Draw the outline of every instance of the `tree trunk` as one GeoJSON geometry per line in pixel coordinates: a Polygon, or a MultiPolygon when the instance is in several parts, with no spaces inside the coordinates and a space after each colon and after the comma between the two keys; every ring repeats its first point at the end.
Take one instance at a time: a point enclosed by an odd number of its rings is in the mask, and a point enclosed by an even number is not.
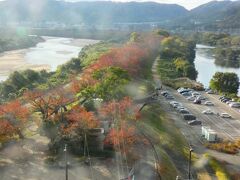
{"type": "Polygon", "coordinates": [[[24,139],[24,136],[19,128],[17,129],[17,133],[20,139],[24,139]]]}

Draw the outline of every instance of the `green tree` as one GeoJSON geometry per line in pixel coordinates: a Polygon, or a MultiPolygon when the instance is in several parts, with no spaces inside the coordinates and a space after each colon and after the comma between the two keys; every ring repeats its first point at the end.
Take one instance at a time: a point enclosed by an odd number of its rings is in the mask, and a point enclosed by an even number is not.
{"type": "Polygon", "coordinates": [[[165,30],[161,29],[157,29],[155,32],[156,34],[161,36],[168,37],[170,36],[169,32],[168,32],[165,30]]]}
{"type": "Polygon", "coordinates": [[[183,76],[187,77],[193,80],[196,80],[198,73],[193,65],[188,64],[188,65],[184,67],[184,69],[183,76]]]}
{"type": "Polygon", "coordinates": [[[189,62],[182,58],[177,58],[174,62],[174,64],[176,68],[178,74],[181,78],[181,76],[191,78],[189,79],[195,80],[197,78],[197,74],[198,74],[194,66],[195,65],[190,64],[189,62]]]}
{"type": "Polygon", "coordinates": [[[100,69],[96,71],[93,73],[93,78],[98,81],[92,86],[88,86],[84,88],[79,92],[78,96],[86,98],[87,100],[91,100],[93,98],[100,98],[106,100],[112,99],[113,98],[117,98],[122,97],[120,96],[124,94],[124,88],[122,87],[128,83],[130,79],[128,73],[124,70],[118,67],[109,67],[101,69],[100,69]]]}
{"type": "Polygon", "coordinates": [[[130,36],[129,42],[139,42],[140,40],[140,34],[139,34],[136,32],[132,32],[130,36]]]}
{"type": "Polygon", "coordinates": [[[16,71],[14,72],[10,75],[9,80],[14,87],[18,90],[22,88],[23,87],[28,85],[28,81],[27,80],[20,72],[16,71]]]}
{"type": "Polygon", "coordinates": [[[212,79],[211,79],[210,83],[210,87],[213,89],[219,91],[217,92],[228,93],[235,93],[235,95],[238,91],[239,85],[239,77],[234,73],[230,73],[216,72],[212,79]]]}
{"type": "Polygon", "coordinates": [[[39,73],[33,70],[27,69],[29,70],[25,70],[23,73],[24,77],[30,82],[36,82],[40,80],[40,76],[39,73]]]}

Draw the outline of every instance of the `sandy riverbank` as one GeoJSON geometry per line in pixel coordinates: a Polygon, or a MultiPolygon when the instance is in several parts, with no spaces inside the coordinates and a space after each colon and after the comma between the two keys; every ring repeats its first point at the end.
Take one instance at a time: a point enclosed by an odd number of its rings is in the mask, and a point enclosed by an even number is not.
{"type": "Polygon", "coordinates": [[[94,44],[99,42],[99,40],[95,40],[85,39],[71,39],[70,41],[70,45],[81,47],[83,47],[87,45],[94,44]]]}
{"type": "Polygon", "coordinates": [[[44,65],[35,65],[28,63],[27,62],[24,57],[28,50],[29,49],[23,49],[19,50],[15,50],[6,52],[0,54],[0,77],[1,75],[5,76],[9,75],[12,72],[18,70],[18,71],[21,70],[27,69],[40,70],[44,69],[49,70],[50,68],[50,66],[46,64],[44,65]]]}
{"type": "MultiPolygon", "coordinates": [[[[0,81],[6,79],[8,75],[15,71],[19,71],[27,69],[31,69],[39,71],[44,69],[49,71],[50,69],[51,71],[51,62],[48,63],[50,64],[46,64],[46,60],[44,64],[35,63],[29,63],[26,58],[26,54],[30,52],[31,51],[30,47],[29,49],[25,49],[9,51],[2,53],[0,53],[0,81]]],[[[94,44],[100,41],[97,40],[81,39],[62,38],[58,39],[63,39],[63,41],[61,40],[57,43],[62,44],[68,45],[70,46],[83,47],[90,44],[94,44]]],[[[69,49],[65,48],[67,49],[60,50],[56,50],[56,54],[61,55],[67,55],[72,53],[71,48],[69,49]]],[[[59,38],[57,37],[42,37],[46,40],[45,42],[52,39],[57,39],[59,38]]],[[[45,53],[47,55],[42,58],[48,58],[49,54],[45,53]]],[[[59,44],[54,44],[50,46],[58,45],[59,44]]],[[[72,57],[67,57],[69,58],[65,60],[68,60],[72,57]]]]}

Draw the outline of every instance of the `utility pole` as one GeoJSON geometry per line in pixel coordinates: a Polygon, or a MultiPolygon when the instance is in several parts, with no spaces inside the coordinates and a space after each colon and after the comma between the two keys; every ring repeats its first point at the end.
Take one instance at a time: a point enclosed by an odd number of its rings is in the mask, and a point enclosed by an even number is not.
{"type": "Polygon", "coordinates": [[[65,144],[64,152],[65,154],[65,172],[66,180],[68,180],[68,165],[67,152],[67,144],[65,144]]]}
{"type": "Polygon", "coordinates": [[[188,179],[190,180],[191,178],[191,157],[193,150],[194,149],[190,146],[189,152],[189,156],[188,167],[188,179]]]}

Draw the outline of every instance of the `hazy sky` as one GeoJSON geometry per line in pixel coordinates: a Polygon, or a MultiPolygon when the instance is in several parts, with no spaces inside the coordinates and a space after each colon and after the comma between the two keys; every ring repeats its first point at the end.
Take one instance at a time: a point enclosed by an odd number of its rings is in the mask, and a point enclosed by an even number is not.
{"type": "MultiPolygon", "coordinates": [[[[175,4],[179,4],[179,5],[183,6],[188,9],[191,9],[205,3],[212,1],[213,0],[111,0],[114,1],[122,2],[135,1],[141,1],[139,2],[148,1],[153,1],[161,3],[175,4]]],[[[67,1],[71,1],[73,2],[78,1],[82,1],[80,0],[64,0],[67,1]]],[[[90,0],[93,1],[95,0],[90,0]]]]}

